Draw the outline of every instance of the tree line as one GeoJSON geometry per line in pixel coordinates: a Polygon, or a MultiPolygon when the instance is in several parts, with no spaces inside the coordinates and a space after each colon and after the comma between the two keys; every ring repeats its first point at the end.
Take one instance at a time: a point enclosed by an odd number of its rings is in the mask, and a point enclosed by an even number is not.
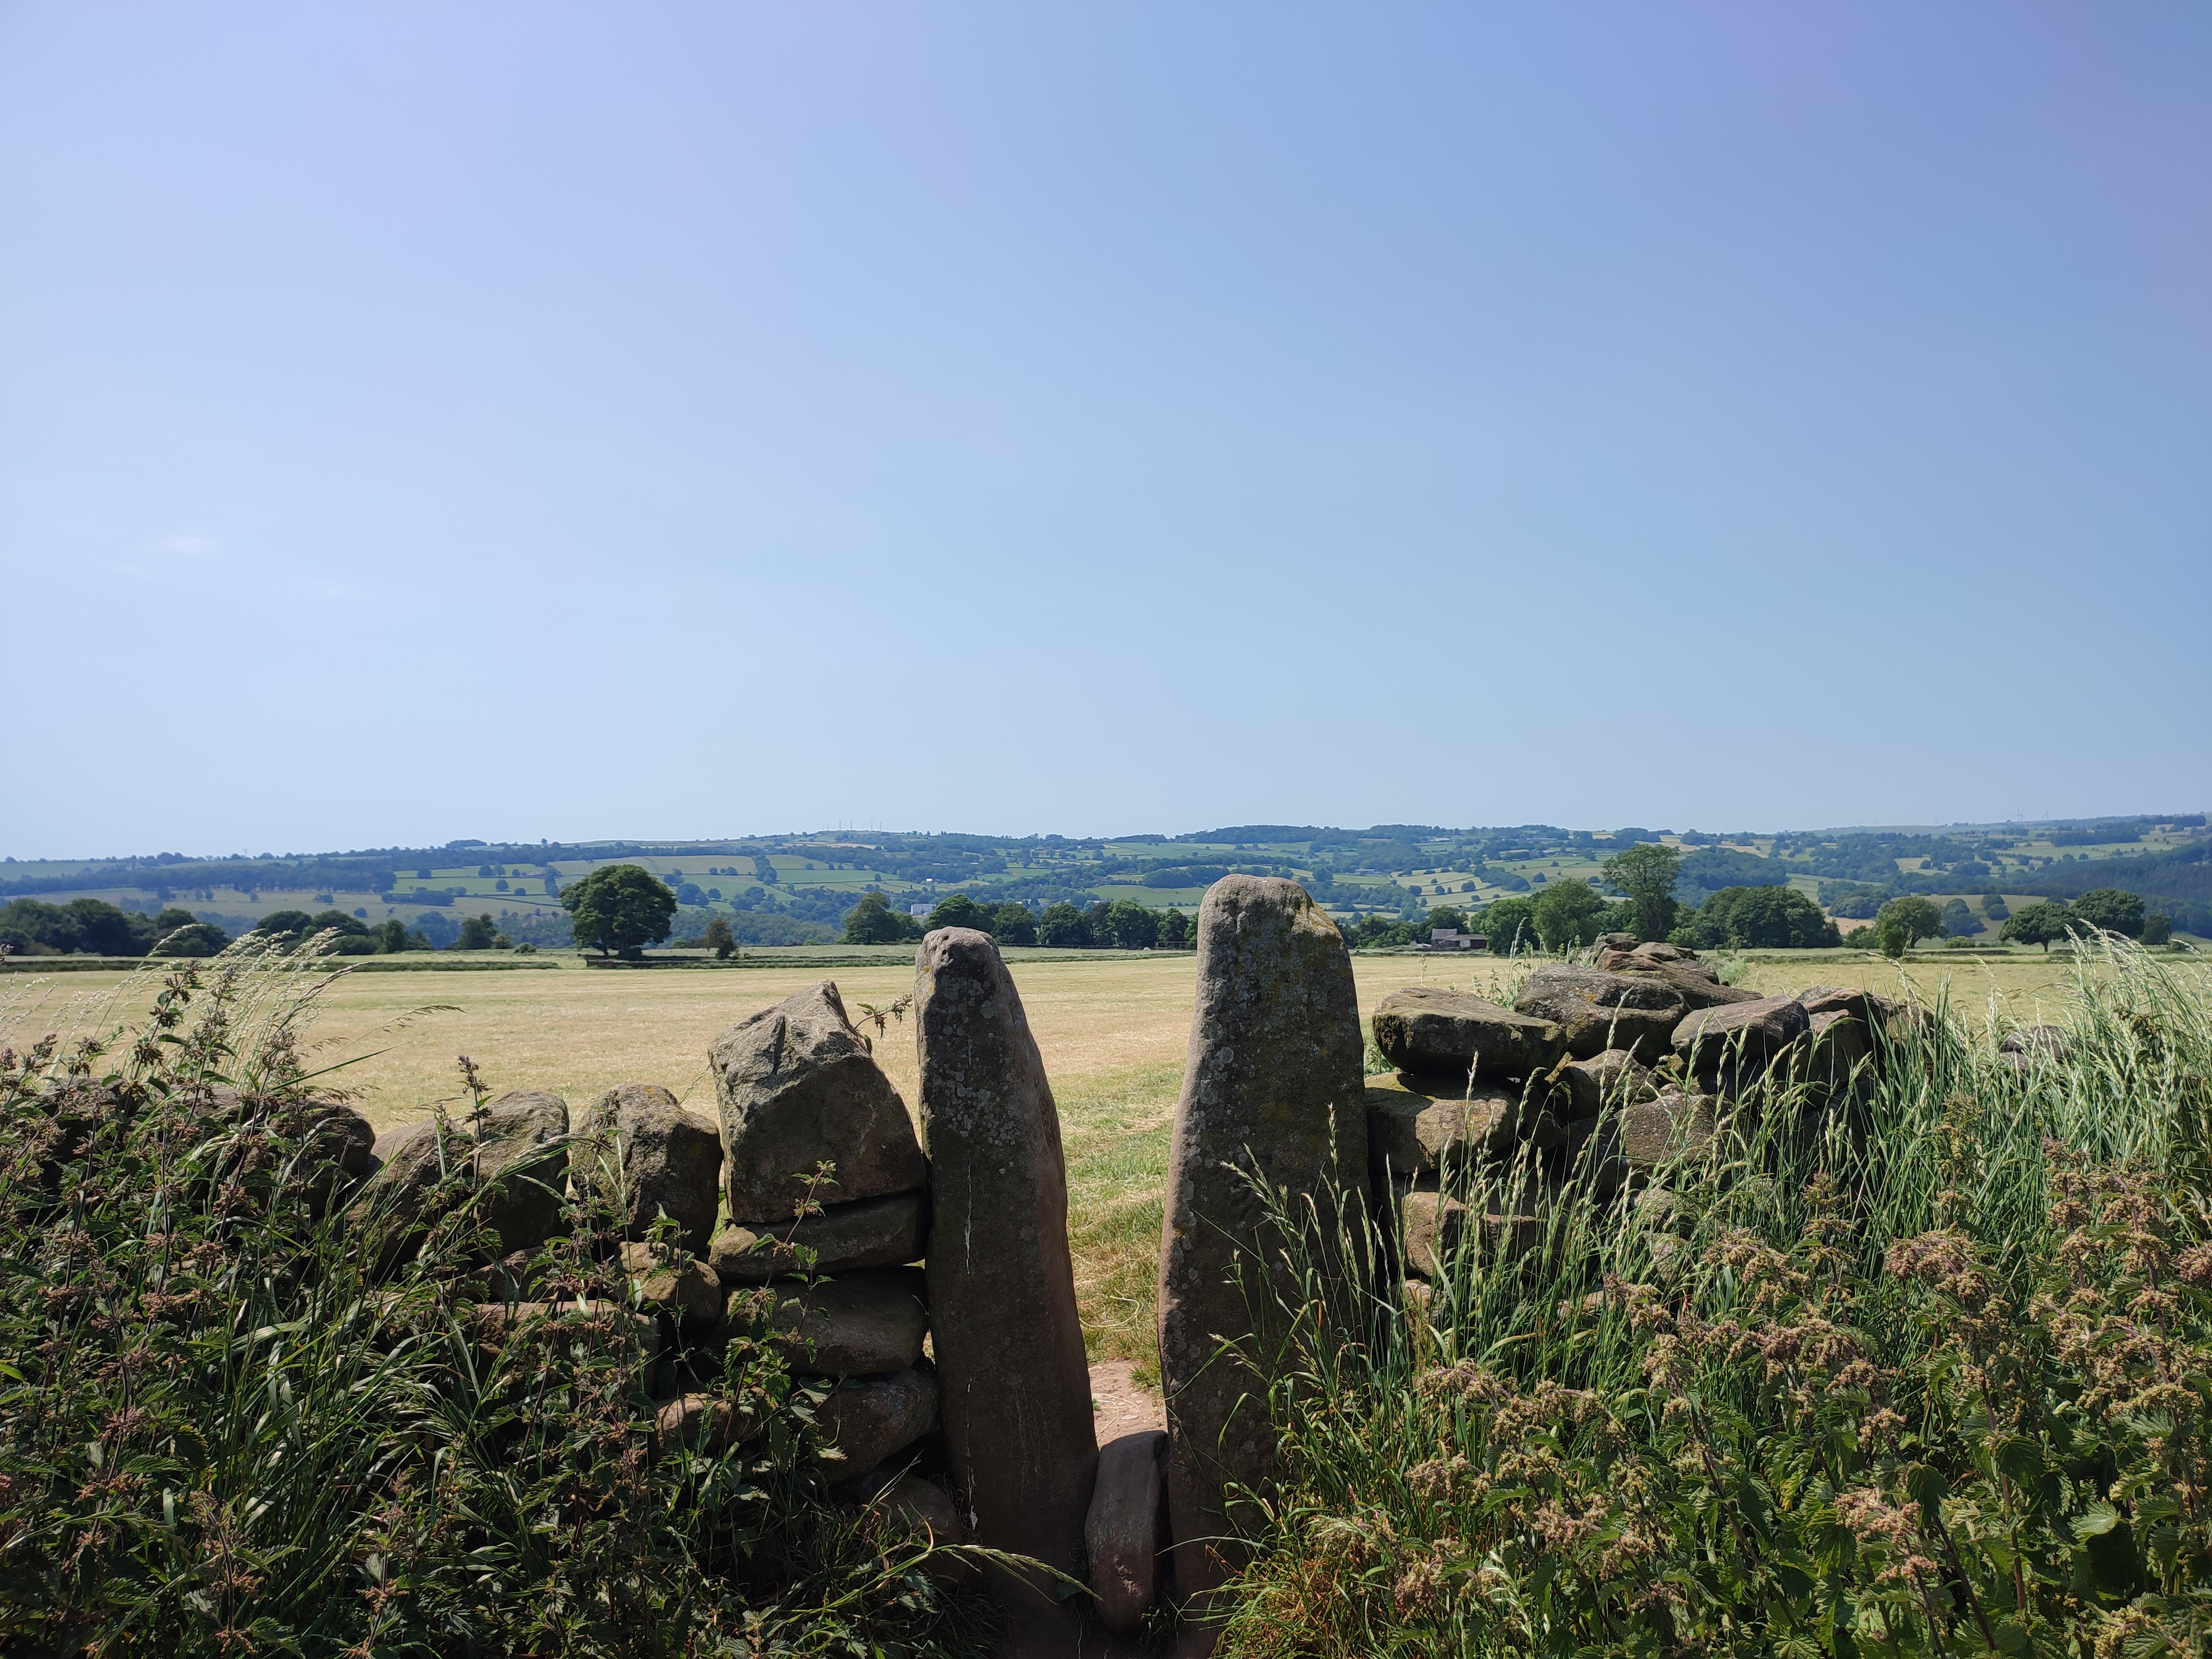
{"type": "MultiPolygon", "coordinates": [[[[121,957],[207,957],[220,953],[233,939],[223,927],[173,906],[154,915],[125,909],[99,899],[81,897],[59,905],[20,897],[0,908],[0,949],[19,956],[83,954],[121,957]]],[[[487,912],[454,925],[443,917],[434,919],[441,937],[434,939],[424,922],[410,927],[395,917],[378,925],[333,908],[313,914],[299,909],[279,910],[257,922],[251,931],[286,946],[328,932],[332,955],[361,956],[441,949],[479,950],[510,948],[511,942],[487,912]]]]}
{"type": "Polygon", "coordinates": [[[1099,902],[1085,909],[1063,901],[1045,907],[1041,915],[1017,901],[985,905],[962,891],[946,896],[923,918],[894,908],[883,893],[866,893],[846,918],[844,940],[852,944],[891,944],[920,940],[927,932],[946,927],[969,927],[989,933],[1000,945],[1032,945],[1066,949],[1121,949],[1181,948],[1192,943],[1195,931],[1189,915],[1179,910],[1158,911],[1127,898],[1099,902]]]}

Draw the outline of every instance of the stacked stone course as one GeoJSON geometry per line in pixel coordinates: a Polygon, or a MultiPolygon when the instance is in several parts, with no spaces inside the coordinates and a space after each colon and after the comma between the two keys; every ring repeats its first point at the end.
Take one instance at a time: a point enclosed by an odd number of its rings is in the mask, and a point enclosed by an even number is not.
{"type": "Polygon", "coordinates": [[[1540,1242],[1546,1211],[1577,1174],[1599,1198],[1653,1177],[1669,1158],[1711,1142],[1723,1102],[1757,1104],[1778,1085],[1803,1085],[1801,1098],[1816,1109],[1847,1097],[1894,1008],[1867,993],[1818,987],[1795,997],[1768,997],[1722,984],[1713,969],[1685,947],[1607,935],[1589,964],[1547,963],[1528,976],[1510,1009],[1465,993],[1414,987],[1386,996],[1371,1022],[1376,1046],[1398,1074],[1368,1080],[1370,1171],[1376,1204],[1395,1217],[1391,1233],[1413,1280],[1431,1279],[1471,1230],[1509,1257],[1540,1242]],[[1487,1202],[1478,1217],[1469,1200],[1478,1191],[1487,1202]]]}

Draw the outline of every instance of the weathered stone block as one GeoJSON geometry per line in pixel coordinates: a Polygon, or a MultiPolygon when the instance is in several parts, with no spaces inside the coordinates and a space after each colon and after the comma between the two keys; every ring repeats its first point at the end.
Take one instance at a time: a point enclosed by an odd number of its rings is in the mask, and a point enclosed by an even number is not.
{"type": "Polygon", "coordinates": [[[658,1085],[630,1083],[606,1091],[595,1104],[586,1132],[595,1136],[613,1135],[614,1146],[579,1152],[575,1162],[581,1181],[611,1198],[620,1196],[625,1212],[625,1237],[640,1240],[662,1211],[680,1225],[683,1246],[698,1255],[706,1253],[715,1217],[722,1152],[720,1128],[714,1121],[683,1108],[672,1092],[658,1085]]]}
{"type": "Polygon", "coordinates": [[[1413,987],[1392,992],[1382,1000],[1372,1019],[1376,1046],[1391,1063],[1412,1073],[1471,1074],[1484,1079],[1521,1079],[1549,1069],[1563,1053],[1563,1033],[1553,1021],[1518,1012],[1468,994],[1438,988],[1413,987]]]}
{"type": "Polygon", "coordinates": [[[1364,1091],[1367,1115],[1368,1158],[1371,1167],[1402,1175],[1437,1170],[1467,1161],[1506,1156],[1515,1146],[1521,1111],[1522,1085],[1474,1085],[1456,1086],[1403,1075],[1392,1080],[1369,1079],[1364,1091]]]}
{"type": "Polygon", "coordinates": [[[749,1440],[760,1431],[761,1425],[752,1414],[737,1410],[728,1401],[708,1394],[694,1392],[667,1401],[656,1413],[656,1431],[665,1443],[672,1441],[688,1449],[708,1455],[715,1455],[749,1440]]]}
{"type": "Polygon", "coordinates": [[[490,1188],[479,1201],[479,1213],[497,1235],[499,1255],[536,1248],[558,1231],[568,1161],[567,1107],[561,1097],[544,1091],[511,1089],[489,1101],[478,1121],[458,1120],[442,1127],[433,1119],[381,1135],[373,1149],[380,1167],[362,1183],[348,1208],[349,1217],[379,1231],[373,1247],[385,1268],[411,1257],[431,1217],[428,1212],[431,1190],[453,1171],[465,1171],[475,1188],[490,1188]]]}
{"type": "Polygon", "coordinates": [[[1556,1073],[1557,1092],[1566,1097],[1568,1116],[1575,1121],[1595,1116],[1606,1108],[1639,1103],[1655,1097],[1658,1091],[1651,1073],[1625,1049],[1612,1048],[1586,1060],[1569,1061],[1556,1073]]]}
{"type": "Polygon", "coordinates": [[[927,1168],[904,1105],[848,1018],[835,982],[825,981],[723,1030],[708,1054],[717,1081],[726,1205],[730,1219],[745,1226],[791,1220],[822,1161],[836,1164],[835,1185],[814,1191],[815,1201],[841,1203],[920,1188],[927,1182],[927,1168]]]}
{"type": "Polygon", "coordinates": [[[938,1382],[929,1370],[918,1367],[885,1376],[848,1379],[831,1392],[818,1412],[817,1420],[827,1431],[834,1480],[843,1481],[867,1474],[911,1445],[937,1425],[939,1405],[938,1382]]]}
{"type": "Polygon", "coordinates": [[[1120,1437],[1100,1449],[1097,1480],[1085,1522],[1085,1537],[1091,1584],[1100,1623],[1115,1634],[1134,1634],[1156,1601],[1161,1553],[1164,1545],[1166,1433],[1145,1430],[1120,1437]]]}
{"type": "Polygon", "coordinates": [[[1676,1029],[1671,1040],[1673,1048],[1696,1070],[1709,1070],[1729,1060],[1747,1062],[1769,1062],[1808,1030],[1808,1018],[1803,1006],[1794,998],[1777,996],[1691,1012],[1676,1029]]]}
{"type": "Polygon", "coordinates": [[[1651,1102],[1636,1105],[1604,1121],[1590,1150],[1589,1169],[1594,1189],[1601,1195],[1610,1194],[1626,1182],[1646,1180],[1678,1158],[1700,1154],[1710,1148],[1717,1128],[1716,1103],[1712,1097],[1667,1088],[1651,1102]]]}
{"type": "MultiPolygon", "coordinates": [[[[787,1335],[781,1341],[793,1370],[821,1376],[861,1376],[887,1374],[912,1367],[920,1358],[928,1326],[923,1273],[908,1267],[860,1272],[810,1285],[789,1283],[772,1286],[779,1299],[774,1323],[787,1335]]],[[[750,1303],[750,1291],[734,1292],[750,1303]]]]}
{"type": "Polygon", "coordinates": [[[1546,1226],[1547,1206],[1553,1195],[1555,1183],[1535,1170],[1504,1189],[1488,1185],[1444,1193],[1424,1182],[1403,1193],[1399,1199],[1401,1247],[1407,1272],[1427,1279],[1441,1277],[1466,1243],[1468,1229],[1476,1224],[1478,1199],[1481,1237],[1486,1250],[1510,1261],[1540,1247],[1546,1226]]]}
{"type": "Polygon", "coordinates": [[[1557,964],[1540,969],[1527,980],[1515,1002],[1516,1010],[1550,1020],[1560,1028],[1568,1054],[1584,1060],[1614,1047],[1649,1064],[1662,1058],[1674,1030],[1688,1011],[1689,1004],[1676,988],[1654,975],[1613,974],[1557,964]]]}
{"type": "Polygon", "coordinates": [[[924,1256],[927,1231],[927,1194],[908,1193],[847,1204],[827,1205],[817,1213],[778,1226],[746,1227],[726,1221],[714,1232],[708,1254],[708,1262],[726,1282],[759,1283],[801,1273],[800,1250],[814,1253],[813,1272],[829,1273],[912,1263],[924,1256]]]}
{"type": "Polygon", "coordinates": [[[630,1277],[643,1304],[669,1316],[687,1335],[708,1334],[720,1322],[724,1299],[718,1278],[709,1267],[694,1259],[665,1264],[654,1260],[649,1244],[629,1242],[621,1248],[624,1273],[630,1277]]]}

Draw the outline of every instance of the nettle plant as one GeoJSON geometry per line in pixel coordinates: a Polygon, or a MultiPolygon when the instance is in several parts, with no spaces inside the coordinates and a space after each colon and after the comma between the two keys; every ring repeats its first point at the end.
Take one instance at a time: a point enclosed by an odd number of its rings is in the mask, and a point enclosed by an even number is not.
{"type": "Polygon", "coordinates": [[[1478,1228],[1436,1290],[1432,1323],[1378,1297],[1367,1342],[1314,1342],[1273,1390],[1289,1473],[1224,1640],[1235,1655],[1393,1653],[1905,1655],[2060,1653],[2102,1659],[2212,1652],[2212,1230],[2207,1227],[2203,1123],[2212,1064],[2203,988],[2117,945],[2077,988],[2070,1048],[2020,1067],[1942,1006],[1924,1009],[1878,1054],[1869,1091],[1814,1138],[1802,1133],[1803,1101],[1771,1097],[1644,1192],[1553,1209],[1541,1249],[1515,1261],[1488,1255],[1478,1228]]]}
{"type": "MultiPolygon", "coordinates": [[[[763,1318],[733,1331],[704,1388],[724,1419],[749,1425],[741,1443],[702,1448],[655,1431],[655,1324],[620,1265],[622,1194],[580,1182],[558,1235],[537,1251],[499,1260],[471,1146],[487,1085],[465,1066],[467,1108],[442,1123],[447,1172],[415,1216],[421,1246],[404,1267],[377,1273],[380,1216],[345,1212],[342,1100],[304,1036],[331,975],[312,950],[285,957],[247,946],[143,983],[154,1006],[142,1024],[0,1050],[0,1644],[27,1651],[330,1654],[967,1652],[975,1614],[932,1582],[932,1550],[867,1509],[833,1503],[817,1462],[818,1386],[793,1377],[763,1318]]],[[[611,1149],[581,1137],[573,1151],[619,1170],[611,1149]]]]}

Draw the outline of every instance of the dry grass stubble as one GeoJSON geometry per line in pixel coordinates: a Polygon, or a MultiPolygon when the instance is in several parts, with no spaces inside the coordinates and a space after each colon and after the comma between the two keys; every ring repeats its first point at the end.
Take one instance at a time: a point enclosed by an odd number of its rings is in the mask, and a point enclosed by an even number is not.
{"type": "MultiPolygon", "coordinates": [[[[658,1081],[711,1114],[714,1097],[705,1054],[717,1030],[821,978],[820,969],[358,974],[332,986],[315,1037],[326,1064],[352,1054],[382,1051],[338,1074],[380,1129],[408,1121],[459,1096],[453,1056],[468,1053],[495,1086],[551,1089],[578,1108],[622,1081],[658,1081]]],[[[1013,970],[1055,1091],[1067,1169],[1071,1247],[1087,1346],[1092,1360],[1128,1360],[1148,1383],[1157,1374],[1156,1275],[1170,1123],[1183,1070],[1194,1000],[1194,959],[1187,954],[1013,963],[1013,970]]],[[[2027,1016],[2039,1003],[2055,1006],[2063,964],[2014,958],[1983,963],[1965,953],[1957,963],[1911,963],[1906,970],[1927,997],[1948,980],[1954,1000],[1978,1005],[1993,994],[2027,1016]]],[[[1355,957],[1354,968],[1363,1018],[1393,988],[1426,982],[1499,996],[1527,969],[1493,957],[1355,957]]],[[[1898,992],[1899,969],[1873,959],[1864,962],[1753,963],[1744,982],[1771,993],[1828,981],[1898,992]]],[[[912,988],[908,967],[842,968],[830,971],[857,1022],[866,1003],[885,1007],[912,988]]],[[[897,1023],[877,1043],[878,1057],[912,1109],[918,1097],[913,1025],[897,1023]]],[[[76,997],[112,992],[123,975],[59,975],[49,1012],[76,997]]]]}

